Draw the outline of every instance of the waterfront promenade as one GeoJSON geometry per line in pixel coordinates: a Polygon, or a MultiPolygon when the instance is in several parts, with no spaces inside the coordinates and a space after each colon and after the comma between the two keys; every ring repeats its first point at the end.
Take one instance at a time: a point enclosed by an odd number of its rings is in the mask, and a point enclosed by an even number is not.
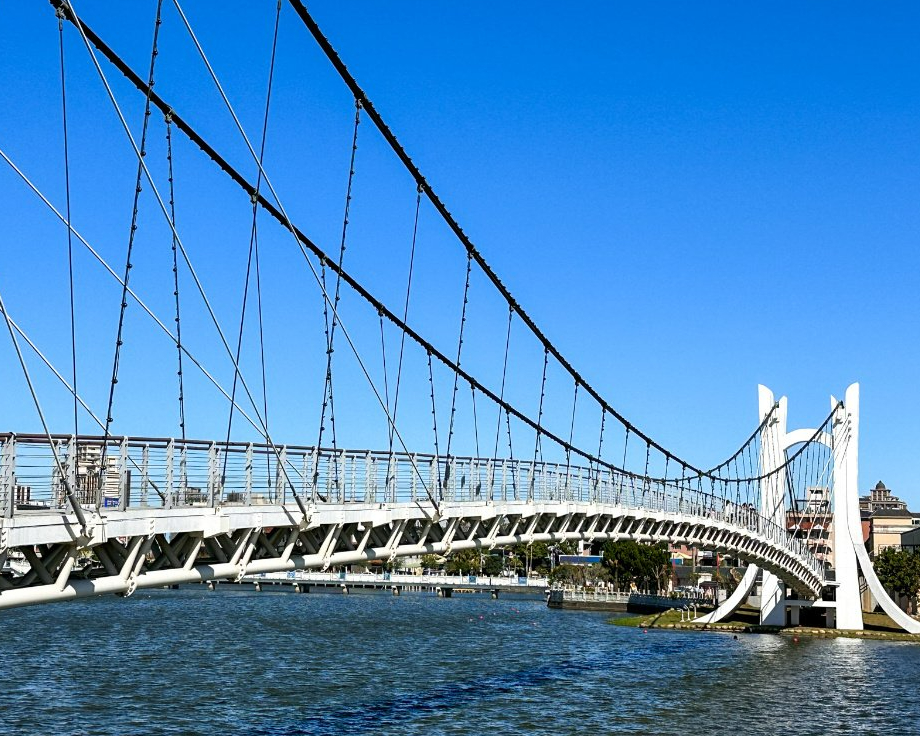
{"type": "MultiPolygon", "coordinates": [[[[288,587],[299,593],[308,593],[312,588],[339,590],[346,594],[353,589],[389,590],[398,595],[404,591],[414,591],[431,592],[444,597],[451,597],[454,592],[488,593],[497,599],[499,592],[513,594],[546,594],[550,588],[546,578],[539,577],[457,575],[421,575],[401,573],[385,573],[321,572],[300,570],[287,572],[267,573],[244,576],[238,584],[252,586],[258,591],[268,590],[274,587],[288,587]]],[[[213,591],[216,585],[209,585],[213,591]]]]}
{"type": "Polygon", "coordinates": [[[683,596],[675,597],[627,591],[555,588],[549,591],[547,601],[550,608],[559,609],[642,613],[678,609],[696,615],[698,608],[705,606],[711,611],[712,601],[701,597],[689,597],[683,596]]]}

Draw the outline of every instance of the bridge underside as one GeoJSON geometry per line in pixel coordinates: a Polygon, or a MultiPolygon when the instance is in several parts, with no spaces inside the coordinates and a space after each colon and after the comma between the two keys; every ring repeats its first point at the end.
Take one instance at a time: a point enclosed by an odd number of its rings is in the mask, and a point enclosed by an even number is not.
{"type": "Polygon", "coordinates": [[[487,549],[521,543],[631,539],[637,541],[685,544],[730,554],[772,572],[803,595],[816,596],[824,583],[812,564],[789,550],[782,541],[714,518],[597,504],[508,502],[444,504],[437,517],[422,503],[325,504],[312,510],[306,522],[296,506],[269,505],[111,511],[91,521],[85,537],[80,537],[76,519],[61,512],[23,512],[0,523],[0,562],[13,549],[21,550],[31,569],[19,578],[0,579],[0,608],[5,608],[109,594],[129,595],[138,589],[222,579],[240,580],[246,574],[326,567],[429,553],[444,554],[466,549],[487,549]]]}

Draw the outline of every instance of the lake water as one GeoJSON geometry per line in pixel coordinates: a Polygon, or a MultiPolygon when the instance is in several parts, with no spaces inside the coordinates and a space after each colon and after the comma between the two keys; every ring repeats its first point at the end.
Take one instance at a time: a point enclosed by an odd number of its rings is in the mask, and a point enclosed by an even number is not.
{"type": "Polygon", "coordinates": [[[509,596],[495,601],[482,594],[439,599],[430,594],[331,593],[247,592],[222,588],[212,594],[202,589],[139,592],[128,600],[100,599],[0,612],[0,734],[249,734],[266,736],[396,734],[680,734],[920,734],[920,645],[846,639],[793,642],[785,637],[648,631],[610,626],[604,614],[549,610],[541,599],[509,596]]]}

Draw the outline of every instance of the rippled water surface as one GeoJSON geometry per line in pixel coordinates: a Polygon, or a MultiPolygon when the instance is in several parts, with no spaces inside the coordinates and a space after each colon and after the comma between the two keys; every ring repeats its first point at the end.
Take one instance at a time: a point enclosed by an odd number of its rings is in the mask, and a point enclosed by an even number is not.
{"type": "Polygon", "coordinates": [[[299,734],[703,734],[920,734],[920,646],[847,639],[793,642],[785,638],[638,630],[607,625],[603,614],[549,610],[541,599],[508,597],[494,602],[482,594],[439,599],[431,595],[249,593],[222,589],[214,593],[198,590],[140,592],[129,600],[101,599],[0,612],[0,734],[240,734],[292,736],[299,734]]]}

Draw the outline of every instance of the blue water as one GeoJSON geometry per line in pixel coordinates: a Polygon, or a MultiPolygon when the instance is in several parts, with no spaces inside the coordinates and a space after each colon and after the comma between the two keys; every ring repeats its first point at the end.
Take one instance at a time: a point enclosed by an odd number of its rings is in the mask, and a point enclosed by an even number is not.
{"type": "Polygon", "coordinates": [[[673,734],[682,736],[726,731],[730,734],[920,734],[920,645],[844,639],[793,642],[784,637],[648,631],[608,625],[604,614],[549,610],[541,599],[469,595],[440,600],[432,595],[247,593],[224,587],[213,593],[198,589],[140,592],[128,600],[101,599],[0,612],[0,734],[245,734],[275,736],[310,734],[673,734]]]}

